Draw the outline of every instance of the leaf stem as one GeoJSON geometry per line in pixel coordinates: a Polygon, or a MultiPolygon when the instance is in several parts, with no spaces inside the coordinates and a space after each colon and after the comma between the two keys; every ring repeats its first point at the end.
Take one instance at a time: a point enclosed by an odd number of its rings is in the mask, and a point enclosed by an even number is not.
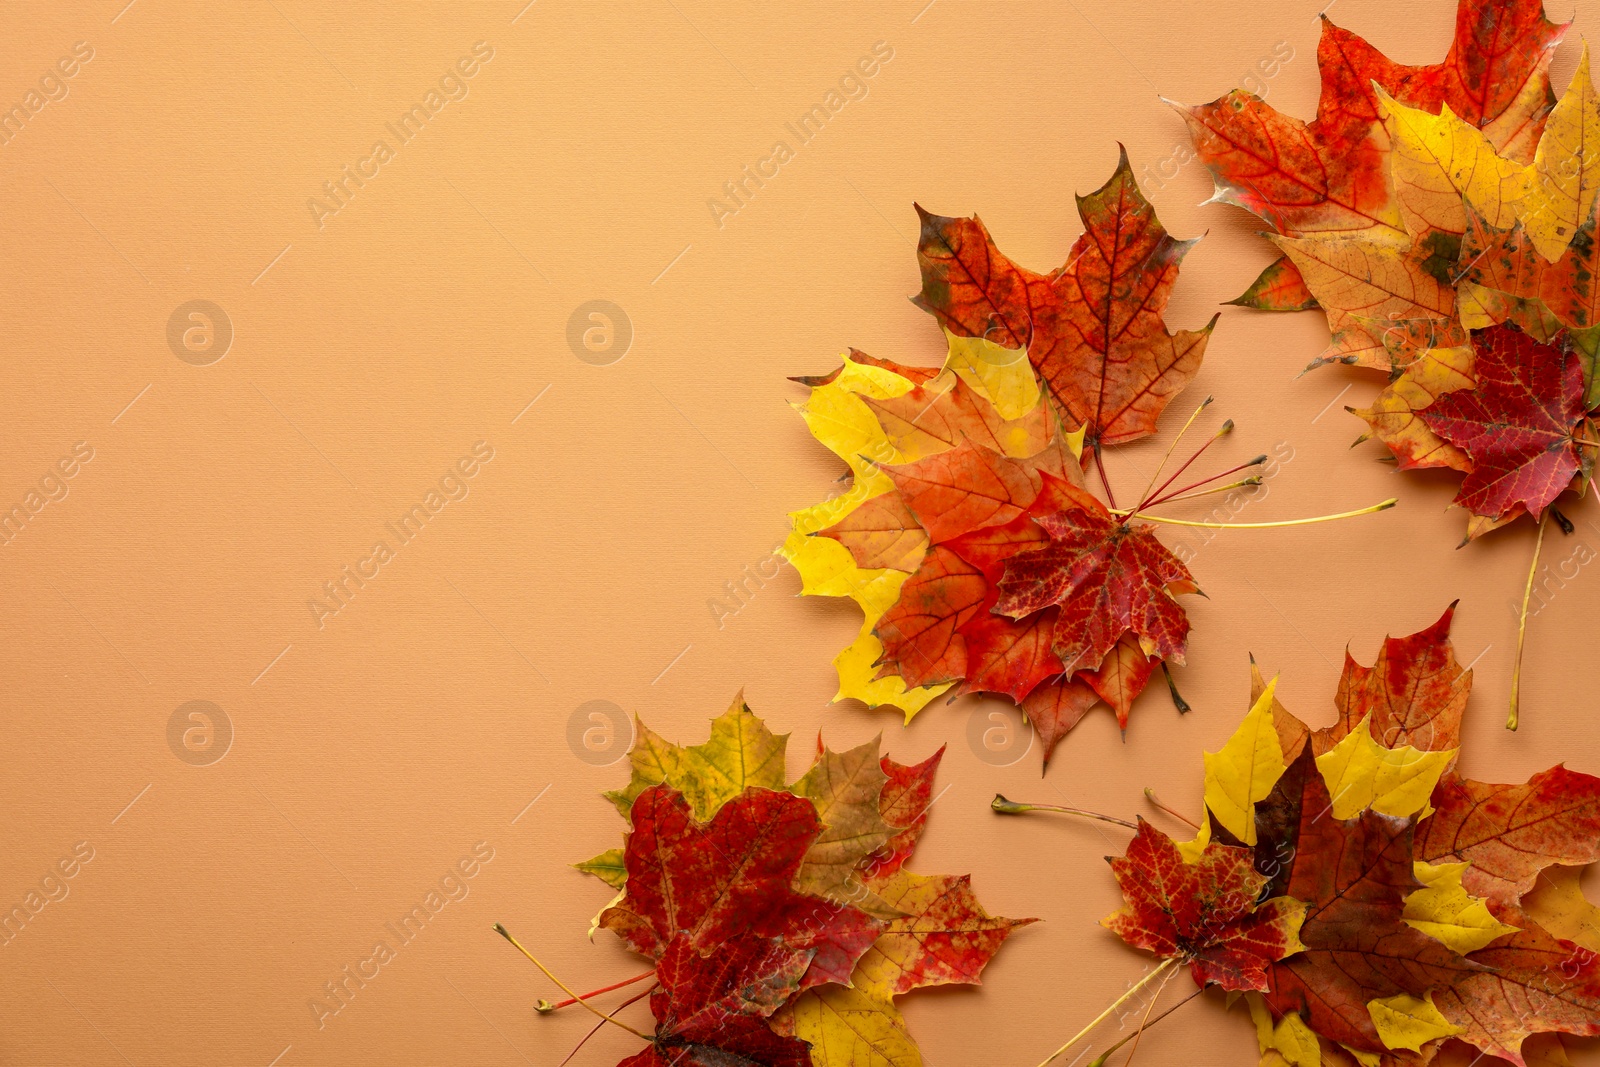
{"type": "Polygon", "coordinates": [[[1137,823],[1088,810],[1056,805],[1023,803],[1012,801],[997,793],[991,804],[991,809],[1000,814],[1020,814],[1032,811],[1044,811],[1069,814],[1116,824],[1134,830],[1138,829],[1137,823]]]}
{"type": "Polygon", "coordinates": [[[1148,802],[1158,809],[1168,814],[1186,824],[1198,832],[1200,828],[1198,823],[1161,802],[1152,787],[1145,787],[1144,794],[1148,802]]]}
{"type": "Polygon", "coordinates": [[[1514,732],[1519,726],[1519,701],[1520,677],[1531,593],[1537,573],[1543,539],[1551,515],[1548,507],[1539,524],[1533,557],[1525,587],[1519,622],[1518,635],[1512,678],[1508,719],[1505,727],[1514,732]]]}
{"type": "Polygon", "coordinates": [[[602,1011],[590,1004],[559,979],[541,962],[516,940],[502,924],[495,922],[492,928],[508,941],[539,968],[547,977],[572,998],[603,1020],[610,1022],[647,1042],[652,1040],[646,1034],[602,1011]]]}
{"type": "MultiPolygon", "coordinates": [[[[589,1039],[593,1037],[605,1024],[607,1020],[602,1019],[580,1040],[558,1067],[565,1067],[589,1039]]],[[[657,986],[654,982],[652,985],[619,1005],[616,1010],[620,1011],[652,993],[657,986]]]]}
{"type": "Polygon", "coordinates": [[[1297,519],[1255,523],[1227,523],[1184,520],[1143,514],[1130,517],[1150,522],[1192,527],[1223,529],[1260,529],[1304,525],[1355,517],[1383,511],[1396,506],[1398,498],[1391,498],[1378,504],[1364,508],[1336,514],[1297,519]]]}
{"type": "Polygon", "coordinates": [[[1254,475],[1235,482],[1195,492],[1186,492],[1166,495],[1157,501],[1151,502],[1148,506],[1156,506],[1162,503],[1185,501],[1225,492],[1249,486],[1260,485],[1264,478],[1260,475],[1254,475]]]}
{"type": "Polygon", "coordinates": [[[1194,411],[1174,438],[1152,476],[1149,484],[1134,509],[1136,511],[1146,505],[1154,494],[1157,480],[1173,452],[1188,430],[1201,413],[1214,401],[1214,396],[1208,395],[1194,411]]]}
{"type": "Polygon", "coordinates": [[[1127,1067],[1131,1064],[1138,1047],[1144,1031],[1149,1024],[1151,1013],[1167,985],[1176,973],[1175,969],[1167,973],[1152,995],[1144,1016],[1141,1021],[1133,1036],[1134,1041],[1127,1058],[1123,1063],[1123,1067],[1127,1067]]]}
{"type": "Polygon", "coordinates": [[[1216,434],[1202,445],[1164,482],[1154,491],[1158,495],[1164,493],[1210,446],[1233,429],[1232,420],[1227,420],[1216,434]]]}
{"type": "Polygon", "coordinates": [[[1178,961],[1174,959],[1167,959],[1137,982],[1093,1020],[1037,1067],[1046,1067],[1080,1041],[1117,1009],[1135,996],[1147,985],[1170,970],[1178,961]]]}
{"type": "Polygon", "coordinates": [[[1105,490],[1109,506],[1113,509],[1117,507],[1114,493],[1109,483],[1103,461],[1102,447],[1098,438],[1093,444],[1093,452],[1102,484],[1105,490]]]}
{"type": "MultiPolygon", "coordinates": [[[[1197,988],[1182,1000],[1168,1008],[1144,1025],[1143,1030],[1155,1025],[1201,994],[1202,990],[1197,988]]],[[[1099,1057],[1090,1063],[1088,1067],[1104,1067],[1110,1056],[1123,1046],[1136,1038],[1137,1034],[1126,1036],[1108,1049],[1099,1057]]]]}
{"type": "MultiPolygon", "coordinates": [[[[632,984],[653,976],[656,973],[654,969],[624,980],[592,991],[583,995],[583,999],[591,998],[632,984]]],[[[547,1014],[580,1002],[579,998],[574,997],[554,1004],[542,999],[536,1003],[535,1010],[541,1014],[547,1014]]]]}
{"type": "Polygon", "coordinates": [[[1199,479],[1180,488],[1166,492],[1159,496],[1147,506],[1154,506],[1166,500],[1172,499],[1179,495],[1198,488],[1211,482],[1254,466],[1258,466],[1265,463],[1268,458],[1266,454],[1261,454],[1246,462],[1227,469],[1207,477],[1199,479]]]}
{"type": "Polygon", "coordinates": [[[1163,673],[1174,705],[1180,714],[1185,714],[1191,710],[1191,706],[1182,697],[1177,687],[1171,669],[1164,659],[1161,664],[1163,673]]]}

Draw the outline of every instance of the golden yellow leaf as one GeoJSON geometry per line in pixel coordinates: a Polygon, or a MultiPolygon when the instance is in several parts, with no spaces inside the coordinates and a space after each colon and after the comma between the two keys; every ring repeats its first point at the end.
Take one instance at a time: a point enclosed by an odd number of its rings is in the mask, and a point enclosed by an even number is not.
{"type": "Polygon", "coordinates": [[[945,330],[948,343],[947,368],[954,371],[971,388],[992,403],[1002,418],[1009,421],[1023,418],[1040,403],[1041,391],[1025,348],[1009,349],[979,337],[962,337],[945,330]]]}
{"type": "Polygon", "coordinates": [[[1246,1002],[1257,1031],[1258,1045],[1263,1055],[1263,1064],[1270,1061],[1266,1058],[1274,1053],[1292,1067],[1322,1067],[1322,1057],[1319,1039],[1299,1013],[1286,1014],[1276,1021],[1260,994],[1251,993],[1246,995],[1246,1002]]]}
{"type": "Polygon", "coordinates": [[[1409,894],[1405,899],[1403,921],[1462,955],[1479,950],[1501,937],[1515,932],[1517,928],[1500,922],[1490,913],[1484,900],[1467,893],[1462,884],[1462,873],[1470,866],[1466,863],[1431,864],[1419,861],[1414,863],[1415,874],[1424,887],[1409,894]]]}
{"type": "Polygon", "coordinates": [[[1590,78],[1587,44],[1568,88],[1554,107],[1537,148],[1533,165],[1534,185],[1520,219],[1539,253],[1552,262],[1559,258],[1592,209],[1600,183],[1600,104],[1590,78]]]}
{"type": "Polygon", "coordinates": [[[1595,952],[1600,952],[1600,910],[1585,897],[1580,884],[1582,867],[1552,866],[1541,872],[1535,887],[1521,901],[1522,908],[1551,934],[1595,952]]]}
{"type": "Polygon", "coordinates": [[[1230,833],[1248,846],[1256,843],[1254,805],[1265,798],[1286,768],[1277,730],[1273,721],[1272,709],[1276,682],[1275,677],[1266,687],[1234,734],[1217,753],[1205,752],[1205,806],[1230,833]]]}
{"type": "Polygon", "coordinates": [[[1372,1000],[1366,1006],[1382,1042],[1389,1048],[1421,1052],[1421,1046],[1431,1041],[1463,1032],[1462,1028],[1449,1022],[1435,1006],[1430,992],[1424,999],[1405,994],[1372,1000]]]}
{"type": "Polygon", "coordinates": [[[1195,838],[1191,841],[1185,842],[1174,842],[1185,862],[1192,865],[1198,863],[1212,839],[1210,819],[1204,819],[1201,824],[1195,838]]]}
{"type": "Polygon", "coordinates": [[[811,1061],[814,1067],[921,1067],[923,1058],[907,1030],[903,1016],[887,997],[879,998],[859,989],[830,984],[805,993],[784,1011],[792,1020],[794,1035],[811,1044],[811,1061]]]}
{"type": "Polygon", "coordinates": [[[1498,155],[1484,133],[1458,118],[1446,105],[1438,115],[1402,105],[1378,87],[1380,110],[1393,142],[1392,173],[1403,220],[1413,237],[1420,238],[1432,230],[1461,235],[1467,227],[1463,197],[1490,213],[1487,217],[1496,228],[1509,229],[1515,221],[1516,212],[1533,185],[1532,171],[1498,155]]]}
{"type": "Polygon", "coordinates": [[[1333,816],[1341,820],[1351,818],[1368,808],[1397,817],[1429,813],[1428,800],[1440,776],[1460,750],[1424,751],[1408,746],[1391,749],[1381,745],[1370,735],[1370,716],[1365,718],[1331,750],[1315,759],[1329,791],[1333,816]]]}

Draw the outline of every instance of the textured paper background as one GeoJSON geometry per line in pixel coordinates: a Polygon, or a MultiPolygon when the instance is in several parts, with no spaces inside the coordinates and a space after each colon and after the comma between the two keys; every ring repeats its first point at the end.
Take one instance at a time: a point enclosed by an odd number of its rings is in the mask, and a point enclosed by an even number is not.
{"type": "MultiPolygon", "coordinates": [[[[934,705],[907,731],[891,715],[833,706],[832,656],[859,624],[849,604],[798,600],[791,571],[769,578],[786,511],[819,499],[841,471],[784,403],[803,394],[785,375],[826,371],[846,345],[905,361],[937,362],[940,333],[905,297],[916,290],[913,199],[942,214],[980,213],[1008,254],[1037,270],[1060,264],[1079,228],[1072,200],[1110,175],[1120,139],[1165,223],[1178,237],[1209,233],[1187,260],[1167,321],[1197,327],[1270,258],[1242,212],[1214,206],[1179,119],[1156,98],[1207,101],[1251,75],[1277,106],[1310,117],[1315,101],[1315,3],[890,3],[732,6],[695,1],[400,4],[100,0],[0,8],[0,104],[18,102],[82,40],[94,55],[0,150],[4,218],[0,505],[19,503],[82,441],[94,455],[1,552],[0,911],[17,906],[82,841],[94,856],[0,953],[0,1064],[554,1064],[590,1026],[583,1014],[532,1015],[549,984],[488,928],[502,920],[585,989],[636,972],[613,938],[583,938],[607,890],[565,867],[618,841],[622,823],[596,793],[623,780],[622,736],[604,753],[569,745],[569,722],[586,701],[608,701],[691,743],[738,690],[803,752],[820,727],[838,748],[880,732],[897,758],[919,760],[947,741],[941,794],[916,869],[968,872],[991,910],[1048,920],[1015,936],[978,990],[919,992],[903,1002],[929,1064],[1036,1063],[1146,965],[1095,924],[1117,901],[1101,858],[1125,843],[1111,827],[991,816],[993,792],[1136,814],[1146,784],[1187,808],[1198,802],[1202,748],[1219,744],[1244,710],[1251,650],[1296,712],[1327,722],[1344,647],[1369,662],[1383,633],[1417,630],[1459,596],[1456,649],[1477,667],[1462,768],[1481,779],[1517,780],[1557,762],[1600,773],[1592,680],[1596,576],[1581,566],[1532,621],[1520,733],[1501,730],[1531,526],[1462,549],[1450,477],[1394,476],[1342,406],[1366,401],[1382,383],[1338,368],[1294,377],[1326,342],[1322,318],[1225,311],[1184,409],[1210,391],[1239,426],[1217,463],[1275,449],[1290,458],[1242,521],[1339,511],[1398,494],[1401,508],[1351,523],[1215,536],[1192,561],[1210,600],[1191,599],[1191,664],[1178,675],[1195,712],[1180,719],[1158,683],[1138,702],[1125,744],[1103,710],[1074,732],[1041,782],[1036,757],[975,746],[997,704],[934,705]],[[358,560],[480,440],[494,450],[455,500],[321,626],[306,602],[358,560]],[[332,1018],[307,1007],[476,847],[493,859],[332,1018]],[[623,307],[634,335],[624,358],[603,366],[579,360],[565,338],[573,309],[598,298],[623,307]],[[166,333],[174,309],[197,298],[222,307],[235,333],[224,359],[204,366],[177,359],[166,333]],[[189,700],[213,701],[231,722],[231,748],[206,766],[168,745],[169,720],[189,700]],[[808,144],[785,131],[881,41],[894,55],[808,144]],[[386,130],[479,43],[494,53],[408,144],[386,130]],[[706,202],[781,139],[795,155],[719,228],[706,202]],[[381,139],[395,151],[319,228],[307,203],[381,139]],[[748,590],[736,615],[710,608],[730,581],[748,590]]],[[[1330,13],[1403,62],[1443,56],[1454,4],[1339,0],[1330,13]]],[[[1253,1064],[1249,1023],[1206,1001],[1150,1032],[1143,1063],[1253,1064]]],[[[1600,542],[1595,506],[1573,506],[1578,533],[1546,546],[1553,566],[1600,542]]],[[[591,1041],[580,1062],[615,1063],[635,1042],[612,1032],[591,1041]]],[[[1112,474],[1136,484],[1155,448],[1118,452],[1112,474]]],[[[1563,87],[1579,50],[1575,31],[1555,64],[1563,87]]],[[[1600,26],[1600,2],[1582,0],[1577,31],[1600,26]]]]}

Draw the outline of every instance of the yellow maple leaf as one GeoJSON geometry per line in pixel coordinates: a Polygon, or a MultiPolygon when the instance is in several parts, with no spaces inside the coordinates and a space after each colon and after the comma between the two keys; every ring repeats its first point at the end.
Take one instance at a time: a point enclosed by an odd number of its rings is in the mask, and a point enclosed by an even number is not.
{"type": "Polygon", "coordinates": [[[1393,1049],[1404,1049],[1420,1053],[1422,1046],[1428,1042],[1461,1033],[1463,1029],[1447,1020],[1432,1001],[1432,994],[1428,993],[1423,999],[1405,994],[1368,1001],[1367,1009],[1380,1038],[1386,1047],[1393,1049]]]}
{"type": "Polygon", "coordinates": [[[1227,830],[1246,845],[1256,844],[1254,805],[1267,797],[1286,767],[1272,711],[1276,680],[1269,682],[1236,731],[1217,753],[1205,752],[1205,805],[1227,830]]]}
{"type": "Polygon", "coordinates": [[[1459,750],[1425,751],[1406,745],[1391,749],[1381,745],[1371,735],[1369,714],[1332,749],[1315,759],[1330,794],[1333,816],[1340,820],[1352,818],[1369,808],[1384,814],[1399,817],[1432,813],[1428,801],[1440,776],[1455,758],[1459,750]]]}
{"type": "Polygon", "coordinates": [[[813,1067],[921,1067],[922,1057],[907,1029],[904,1018],[889,998],[867,993],[860,989],[831,984],[806,992],[781,1011],[782,1018],[775,1018],[775,1024],[787,1030],[791,1025],[795,1036],[809,1043],[813,1067]]]}
{"type": "Polygon", "coordinates": [[[1484,900],[1467,893],[1462,884],[1462,876],[1470,864],[1464,863],[1432,864],[1418,860],[1414,864],[1415,874],[1424,887],[1409,894],[1404,901],[1403,921],[1462,955],[1479,950],[1501,937],[1515,932],[1517,928],[1501,922],[1490,913],[1484,900]]]}

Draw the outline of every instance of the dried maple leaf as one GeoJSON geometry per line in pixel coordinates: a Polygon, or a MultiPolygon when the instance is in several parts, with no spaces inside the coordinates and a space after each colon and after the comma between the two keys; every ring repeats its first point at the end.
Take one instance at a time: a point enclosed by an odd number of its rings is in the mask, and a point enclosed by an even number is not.
{"type": "MultiPolygon", "coordinates": [[[[1180,711],[1187,711],[1167,668],[1185,663],[1189,622],[1177,597],[1199,590],[1185,563],[1159,541],[1150,522],[1189,522],[1150,514],[1155,505],[1259,484],[1259,475],[1209,489],[1200,488],[1265,461],[1264,457],[1175,489],[1172,484],[1206,446],[1157,485],[1165,460],[1141,500],[1119,508],[1100,458],[1104,448],[1152,433],[1167,402],[1193,378],[1210,330],[1170,333],[1161,318],[1188,243],[1172,239],[1136,186],[1124,153],[1111,180],[1077,202],[1085,227],[1065,266],[1046,276],[1016,265],[1000,253],[980,221],[922,214],[921,293],[915,301],[941,323],[948,348],[942,370],[918,370],[851,351],[834,374],[796,379],[812,389],[800,410],[813,434],[850,467],[849,491],[791,515],[793,530],[782,551],[801,576],[802,594],[852,597],[866,615],[856,640],[836,657],[840,698],[899,707],[909,720],[939,694],[994,693],[1018,704],[1039,736],[1045,765],[1064,735],[1102,700],[1126,730],[1134,701],[1161,667],[1180,711]],[[1089,463],[1098,465],[1104,501],[1084,485],[1089,463]]],[[[1282,278],[1283,299],[1292,299],[1297,275],[1282,278]]]]}
{"type": "Polygon", "coordinates": [[[1163,959],[1177,959],[1189,965],[1196,985],[1216,984],[1229,991],[1266,990],[1270,965],[1304,948],[1297,936],[1306,910],[1303,902],[1282,896],[1257,904],[1269,880],[1255,870],[1252,850],[1210,842],[1196,862],[1188,862],[1170,838],[1141,819],[1135,836],[1122,858],[1107,857],[1127,903],[1101,923],[1126,941],[1163,959]]]}
{"type": "Polygon", "coordinates": [[[657,989],[650,995],[650,1008],[658,1024],[653,1041],[644,1050],[621,1061],[620,1067],[811,1067],[810,1051],[803,1041],[773,1032],[765,1018],[793,991],[798,979],[791,956],[775,948],[770,940],[743,936],[724,943],[714,955],[702,955],[685,934],[673,938],[656,965],[657,989]]]}
{"type": "Polygon", "coordinates": [[[1112,179],[1094,193],[1077,198],[1084,229],[1063,267],[1045,276],[1015,265],[999,251],[979,219],[946,218],[918,210],[922,223],[918,251],[924,285],[916,302],[954,334],[982,339],[1026,354],[1074,428],[1086,427],[1089,447],[1120,443],[1154,433],[1156,420],[1168,402],[1197,372],[1215,318],[1203,330],[1169,332],[1161,319],[1182,259],[1193,241],[1178,242],[1169,235],[1138,188],[1124,150],[1112,179]]]}
{"type": "MultiPolygon", "coordinates": [[[[1521,785],[1488,785],[1464,780],[1451,771],[1472,673],[1459,667],[1448,639],[1453,605],[1433,625],[1405,637],[1387,638],[1370,668],[1348,656],[1335,701],[1339,718],[1325,730],[1310,730],[1277,702],[1274,685],[1252,672],[1252,710],[1221,751],[1206,754],[1205,818],[1192,842],[1173,842],[1141,821],[1126,857],[1112,864],[1128,904],[1106,923],[1131,943],[1167,960],[1193,960],[1196,981],[1215,980],[1246,993],[1266,1066],[1424,1067],[1451,1045],[1521,1067],[1565,1062],[1556,1034],[1600,1035],[1600,910],[1582,897],[1574,866],[1600,860],[1600,779],[1556,766],[1521,785]],[[1265,914],[1273,937],[1261,953],[1247,937],[1245,957],[1207,975],[1207,951],[1233,949],[1233,922],[1254,923],[1265,914]],[[1293,915],[1295,926],[1273,926],[1271,919],[1293,915]]],[[[1036,808],[996,799],[996,810],[1012,812],[1036,808]]]]}
{"type": "Polygon", "coordinates": [[[1475,335],[1475,388],[1445,393],[1420,414],[1433,433],[1466,451],[1473,461],[1455,501],[1476,515],[1496,520],[1525,511],[1537,517],[1570,485],[1583,466],[1579,443],[1594,440],[1592,434],[1578,432],[1587,424],[1585,367],[1567,341],[1545,345],[1510,327],[1496,326],[1475,335]]]}
{"type": "Polygon", "coordinates": [[[1315,120],[1307,123],[1280,113],[1252,94],[1237,90],[1207,105],[1182,109],[1199,152],[1217,183],[1216,200],[1241,206],[1267,221],[1278,233],[1291,236],[1401,230],[1403,223],[1389,176],[1389,138],[1380,121],[1379,91],[1386,91],[1402,103],[1436,114],[1446,105],[1480,131],[1506,156],[1523,160],[1532,155],[1554,100],[1547,77],[1553,51],[1567,29],[1546,21],[1541,0],[1461,0],[1454,40],[1443,63],[1417,67],[1394,64],[1356,34],[1340,29],[1324,16],[1318,58],[1322,89],[1315,120]]]}
{"type": "Polygon", "coordinates": [[[864,1047],[886,1067],[917,1067],[922,1059],[893,1000],[920,986],[978,982],[982,970],[1014,929],[1032,921],[990,916],[978,903],[966,877],[916,875],[905,868],[926,823],[942,749],[920,764],[905,766],[879,754],[878,740],[837,753],[818,742],[814,762],[796,782],[784,786],[786,737],[773,735],[739,698],[712,725],[710,742],[687,748],[671,744],[639,724],[629,787],[608,796],[630,820],[624,846],[576,866],[621,890],[595,921],[655,963],[650,1003],[657,1025],[649,1047],[623,1062],[634,1067],[699,1064],[709,1067],[849,1067],[864,1047]]]}

